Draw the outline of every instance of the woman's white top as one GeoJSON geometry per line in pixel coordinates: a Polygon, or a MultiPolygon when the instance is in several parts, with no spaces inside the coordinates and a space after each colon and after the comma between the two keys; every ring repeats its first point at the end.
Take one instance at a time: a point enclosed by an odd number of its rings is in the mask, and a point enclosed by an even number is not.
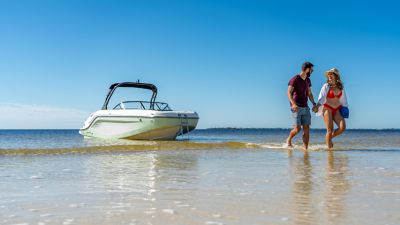
{"type": "MultiPolygon", "coordinates": [[[[330,89],[330,87],[328,83],[325,83],[322,87],[320,92],[319,95],[317,104],[318,104],[321,106],[318,108],[318,112],[316,113],[318,116],[322,116],[323,106],[326,102],[327,95],[330,89]]],[[[345,107],[349,107],[348,106],[347,96],[345,91],[343,87],[341,96],[339,99],[340,104],[345,107]]]]}

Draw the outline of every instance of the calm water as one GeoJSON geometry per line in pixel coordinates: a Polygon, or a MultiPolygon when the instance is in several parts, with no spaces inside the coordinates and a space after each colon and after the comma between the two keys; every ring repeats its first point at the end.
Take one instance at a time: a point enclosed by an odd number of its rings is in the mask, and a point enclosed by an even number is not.
{"type": "Polygon", "coordinates": [[[0,224],[400,224],[400,130],[352,130],[335,140],[336,151],[325,151],[323,130],[313,130],[310,150],[307,154],[300,150],[300,138],[295,139],[296,146],[292,151],[281,147],[289,130],[271,129],[214,129],[210,130],[199,130],[174,142],[108,141],[82,138],[75,130],[46,130],[36,131],[6,130],[0,131],[0,224]]]}

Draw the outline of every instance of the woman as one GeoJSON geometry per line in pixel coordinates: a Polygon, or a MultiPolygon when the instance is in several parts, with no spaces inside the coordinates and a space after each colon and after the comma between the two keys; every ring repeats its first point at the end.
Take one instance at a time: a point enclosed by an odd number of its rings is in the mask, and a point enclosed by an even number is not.
{"type": "Polygon", "coordinates": [[[323,86],[320,92],[317,105],[318,109],[317,115],[323,116],[327,131],[325,141],[329,150],[333,148],[332,138],[337,136],[344,132],[346,128],[346,124],[344,119],[339,110],[343,107],[348,107],[347,99],[343,84],[340,78],[339,72],[335,67],[325,72],[325,76],[327,77],[327,82],[323,86]],[[334,121],[338,128],[335,131],[333,128],[333,123],[334,121]]]}

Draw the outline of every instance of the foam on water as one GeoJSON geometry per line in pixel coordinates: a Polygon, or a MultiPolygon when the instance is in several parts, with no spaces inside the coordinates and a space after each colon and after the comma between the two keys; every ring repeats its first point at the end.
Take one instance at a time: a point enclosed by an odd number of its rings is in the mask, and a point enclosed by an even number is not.
{"type": "MultiPolygon", "coordinates": [[[[0,155],[40,155],[63,154],[68,154],[114,152],[124,152],[147,151],[178,150],[206,150],[229,149],[260,149],[283,150],[304,150],[302,144],[296,144],[292,147],[288,147],[281,143],[262,143],[240,142],[236,142],[232,141],[228,142],[209,142],[177,141],[135,141],[128,145],[127,142],[116,142],[120,144],[82,147],[66,148],[40,148],[0,149],[0,155]]],[[[400,151],[400,149],[393,147],[387,147],[371,146],[367,147],[362,145],[358,146],[342,144],[334,147],[333,151],[400,151]]],[[[309,145],[308,151],[327,151],[326,144],[318,143],[309,145]]]]}

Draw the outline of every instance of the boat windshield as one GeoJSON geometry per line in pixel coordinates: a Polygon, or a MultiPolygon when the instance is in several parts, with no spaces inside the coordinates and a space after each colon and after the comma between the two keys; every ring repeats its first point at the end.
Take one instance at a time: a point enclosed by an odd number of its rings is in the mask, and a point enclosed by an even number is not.
{"type": "MultiPolygon", "coordinates": [[[[117,104],[113,109],[118,110],[133,109],[150,110],[151,108],[151,102],[149,101],[125,101],[117,104]]],[[[161,102],[154,102],[154,109],[151,110],[164,111],[172,111],[172,110],[167,103],[161,102]]]]}

